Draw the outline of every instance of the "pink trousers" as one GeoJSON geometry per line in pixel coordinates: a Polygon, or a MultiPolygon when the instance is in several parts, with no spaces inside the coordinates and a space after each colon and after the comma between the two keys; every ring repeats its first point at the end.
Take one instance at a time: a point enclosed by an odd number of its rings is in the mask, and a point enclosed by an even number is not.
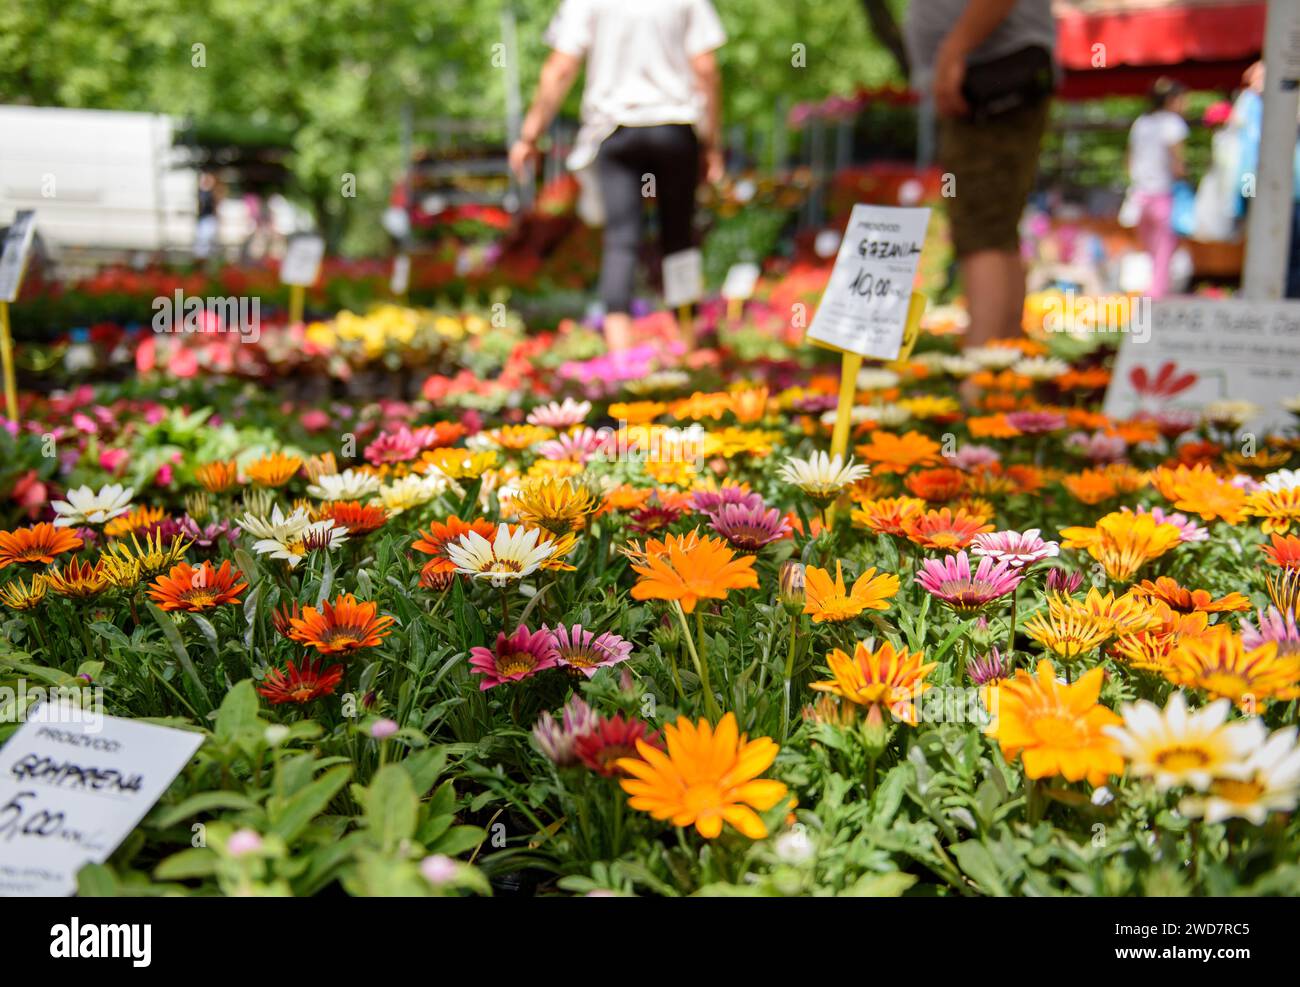
{"type": "Polygon", "coordinates": [[[1138,192],[1137,196],[1140,212],[1137,230],[1140,241],[1152,259],[1152,277],[1149,295],[1154,299],[1164,298],[1169,292],[1171,260],[1177,245],[1177,236],[1171,225],[1173,197],[1171,193],[1154,194],[1138,192]]]}

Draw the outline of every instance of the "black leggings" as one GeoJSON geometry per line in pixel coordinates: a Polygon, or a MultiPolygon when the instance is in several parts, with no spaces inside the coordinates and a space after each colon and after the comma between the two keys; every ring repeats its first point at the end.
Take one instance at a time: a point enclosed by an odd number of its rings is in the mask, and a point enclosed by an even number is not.
{"type": "Polygon", "coordinates": [[[625,313],[629,312],[637,257],[641,236],[644,199],[643,190],[653,176],[662,250],[665,255],[693,246],[692,222],[699,163],[697,138],[693,126],[683,124],[638,127],[620,127],[601,144],[597,165],[605,215],[600,291],[606,313],[625,313]]]}

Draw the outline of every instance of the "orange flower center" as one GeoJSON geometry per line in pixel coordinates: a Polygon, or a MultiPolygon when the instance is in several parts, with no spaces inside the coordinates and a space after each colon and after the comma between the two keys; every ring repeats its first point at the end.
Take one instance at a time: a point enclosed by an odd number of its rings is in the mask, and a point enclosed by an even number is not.
{"type": "Polygon", "coordinates": [[[526,651],[508,653],[497,660],[498,674],[502,677],[525,673],[533,669],[537,662],[536,656],[526,651]]]}
{"type": "Polygon", "coordinates": [[[1213,795],[1230,802],[1241,805],[1253,804],[1265,790],[1263,786],[1253,780],[1217,779],[1211,785],[1210,791],[1213,795]]]}

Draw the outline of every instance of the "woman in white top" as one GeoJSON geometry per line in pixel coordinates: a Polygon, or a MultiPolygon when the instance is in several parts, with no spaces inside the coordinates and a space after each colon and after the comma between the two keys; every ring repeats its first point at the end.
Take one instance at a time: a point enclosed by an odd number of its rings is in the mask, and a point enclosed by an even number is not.
{"type": "Polygon", "coordinates": [[[1170,265],[1177,244],[1177,237],[1172,226],[1173,188],[1176,181],[1184,176],[1183,148],[1189,129],[1181,114],[1184,106],[1185,87],[1170,79],[1160,78],[1151,90],[1151,109],[1136,120],[1130,129],[1128,158],[1131,196],[1138,216],[1137,233],[1152,262],[1151,298],[1161,298],[1169,293],[1170,265]]]}
{"type": "Polygon", "coordinates": [[[605,309],[605,336],[611,350],[627,349],[631,340],[630,304],[645,201],[656,200],[662,251],[666,255],[693,245],[692,218],[702,150],[708,180],[722,178],[723,162],[720,146],[720,81],[714,53],[727,39],[710,0],[563,0],[546,34],[553,51],[542,68],[536,95],[509,156],[512,169],[524,180],[528,163],[538,157],[538,143],[586,61],[586,81],[582,103],[582,128],[567,165],[576,171],[595,165],[605,217],[600,290],[605,309]]]}

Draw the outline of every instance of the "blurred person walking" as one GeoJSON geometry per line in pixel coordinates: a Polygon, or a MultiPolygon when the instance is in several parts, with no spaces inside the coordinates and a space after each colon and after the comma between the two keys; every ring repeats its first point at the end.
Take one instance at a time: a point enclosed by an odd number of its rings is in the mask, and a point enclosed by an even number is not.
{"type": "Polygon", "coordinates": [[[1182,115],[1186,89],[1181,83],[1162,77],[1153,85],[1150,95],[1150,109],[1135,120],[1130,130],[1128,145],[1129,195],[1139,238],[1153,265],[1149,294],[1154,300],[1169,295],[1170,269],[1178,238],[1173,226],[1174,184],[1185,175],[1183,152],[1189,129],[1182,115]]]}
{"type": "Polygon", "coordinates": [[[709,0],[656,0],[652,3],[635,3],[630,0],[563,0],[545,36],[552,50],[541,71],[536,94],[509,155],[510,167],[521,180],[526,180],[528,164],[539,159],[538,144],[586,61],[586,79],[582,102],[582,126],[567,164],[576,173],[594,167],[605,221],[599,291],[605,309],[604,332],[610,351],[622,351],[631,345],[631,300],[646,199],[656,201],[662,253],[667,255],[693,246],[693,215],[702,155],[704,176],[713,183],[722,177],[720,78],[714,52],[727,41],[722,24],[709,0]]]}
{"type": "Polygon", "coordinates": [[[1025,270],[1020,251],[1019,223],[1036,177],[1040,144],[1046,127],[1054,81],[1053,53],[1057,33],[1049,0],[912,0],[906,13],[905,32],[918,88],[930,90],[940,119],[938,156],[942,167],[953,177],[953,192],[946,202],[969,311],[968,345],[977,346],[994,339],[1015,337],[1021,330],[1025,292],[1025,270]]]}
{"type": "Polygon", "coordinates": [[[193,253],[196,260],[205,261],[211,256],[217,244],[219,225],[217,210],[222,196],[220,187],[214,173],[206,169],[201,172],[198,181],[197,204],[197,215],[194,238],[193,253]]]}

